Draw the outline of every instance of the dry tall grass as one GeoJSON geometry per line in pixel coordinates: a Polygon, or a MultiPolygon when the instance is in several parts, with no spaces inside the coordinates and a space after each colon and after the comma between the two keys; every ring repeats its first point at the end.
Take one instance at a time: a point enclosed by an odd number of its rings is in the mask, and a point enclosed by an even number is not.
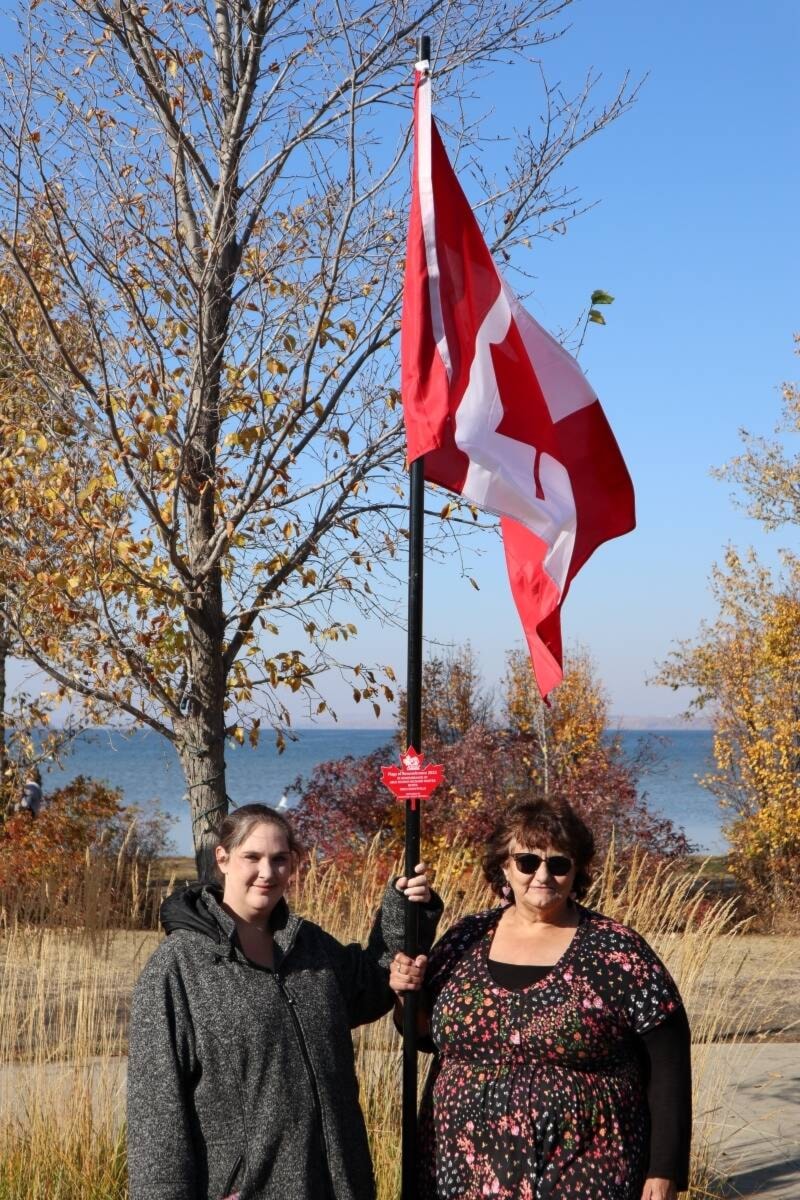
{"type": "MultiPolygon", "coordinates": [[[[85,930],[26,927],[12,920],[0,932],[0,1200],[123,1200],[126,1195],[122,1107],[122,1068],[130,991],[137,974],[158,939],[156,934],[116,931],[103,921],[113,917],[114,904],[87,883],[86,899],[93,912],[85,930]]],[[[662,954],[678,981],[691,1014],[695,1040],[695,1075],[698,1095],[692,1194],[696,1198],[714,1196],[715,1144],[731,1082],[727,1077],[710,1078],[705,1048],[723,1028],[729,1039],[745,1026],[747,1015],[738,999],[735,971],[728,971],[715,990],[699,985],[712,948],[725,938],[733,955],[739,935],[728,902],[711,904],[694,894],[694,880],[640,859],[624,870],[619,869],[611,856],[589,901],[596,907],[638,928],[662,954]]],[[[358,1032],[357,1059],[363,1105],[371,1138],[380,1200],[394,1200],[398,1193],[400,1072],[397,1035],[388,1019],[358,1032]]],[[[378,906],[386,870],[373,850],[358,868],[344,872],[329,864],[314,864],[297,885],[293,906],[346,942],[364,938],[368,914],[378,906]]],[[[485,906],[490,898],[464,852],[455,847],[437,863],[437,887],[446,902],[446,925],[485,906]]]]}
{"type": "Polygon", "coordinates": [[[123,846],[115,857],[87,853],[79,870],[66,879],[42,877],[35,885],[0,896],[0,1200],[124,1200],[127,1194],[123,1124],[124,1072],[130,995],[136,976],[158,940],[158,935],[139,928],[154,925],[162,893],[152,885],[150,870],[123,846]]]}
{"type": "Polygon", "coordinates": [[[153,864],[130,852],[130,842],[136,830],[133,821],[117,854],[100,853],[86,849],[78,870],[65,871],[62,864],[39,876],[33,882],[25,881],[0,893],[0,931],[43,926],[77,929],[90,935],[104,936],[111,929],[156,928],[159,904],[170,886],[159,886],[153,875],[153,864]]]}
{"type": "Polygon", "coordinates": [[[122,1200],[126,1196],[124,1143],[119,1116],[122,1091],[120,1067],[125,1053],[128,1002],[135,975],[157,940],[154,934],[68,931],[16,926],[0,940],[0,1200],[122,1200]]]}

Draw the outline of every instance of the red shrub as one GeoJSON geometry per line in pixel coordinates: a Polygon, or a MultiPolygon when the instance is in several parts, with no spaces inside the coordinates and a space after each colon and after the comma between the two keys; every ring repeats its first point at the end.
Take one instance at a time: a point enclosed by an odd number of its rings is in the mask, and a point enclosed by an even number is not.
{"type": "MultiPolygon", "coordinates": [[[[445,765],[445,782],[424,807],[423,838],[429,852],[458,839],[480,850],[500,808],[513,799],[542,792],[531,769],[529,740],[520,735],[475,725],[465,736],[453,743],[427,742],[427,760],[445,765]]],[[[396,746],[389,745],[363,758],[350,757],[317,765],[307,781],[297,780],[292,788],[301,798],[295,821],[303,837],[326,855],[342,861],[378,833],[393,854],[401,848],[404,810],[380,782],[380,766],[397,760],[396,746]]],[[[599,745],[549,785],[549,794],[572,804],[592,828],[601,854],[614,833],[617,852],[623,856],[637,846],[661,857],[680,857],[691,849],[684,835],[668,820],[651,813],[636,791],[636,770],[615,741],[599,745]]]]}

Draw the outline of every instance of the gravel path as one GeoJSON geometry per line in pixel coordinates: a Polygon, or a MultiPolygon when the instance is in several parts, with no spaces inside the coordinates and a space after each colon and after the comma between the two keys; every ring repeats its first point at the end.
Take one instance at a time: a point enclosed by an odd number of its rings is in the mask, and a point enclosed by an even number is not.
{"type": "Polygon", "coordinates": [[[718,1045],[710,1048],[711,1055],[724,1056],[736,1055],[736,1095],[726,1097],[725,1110],[719,1117],[720,1166],[729,1180],[727,1196],[753,1200],[757,1197],[772,1200],[800,1200],[800,1042],[736,1046],[718,1045]]]}

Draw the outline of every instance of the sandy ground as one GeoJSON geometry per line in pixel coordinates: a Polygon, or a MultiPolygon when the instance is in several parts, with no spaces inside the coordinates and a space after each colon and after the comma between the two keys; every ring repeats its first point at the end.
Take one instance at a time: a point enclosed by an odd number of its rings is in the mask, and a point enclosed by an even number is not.
{"type": "Polygon", "coordinates": [[[736,1059],[730,1064],[736,1084],[733,1094],[726,1095],[724,1106],[719,1107],[717,1126],[719,1153],[716,1164],[728,1180],[725,1195],[753,1200],[757,1197],[773,1200],[800,1200],[800,1043],[773,1042],[735,1047],[723,1044],[710,1047],[713,1072],[714,1060],[736,1059]]]}
{"type": "MultiPolygon", "coordinates": [[[[748,935],[731,941],[722,940],[714,946],[701,983],[701,992],[712,994],[720,990],[720,984],[731,982],[738,1006],[732,1009],[721,1027],[730,1035],[735,1029],[742,1013],[744,1017],[747,1039],[800,1042],[800,936],[748,935]]],[[[795,1199],[800,1200],[800,1189],[795,1199]]]]}

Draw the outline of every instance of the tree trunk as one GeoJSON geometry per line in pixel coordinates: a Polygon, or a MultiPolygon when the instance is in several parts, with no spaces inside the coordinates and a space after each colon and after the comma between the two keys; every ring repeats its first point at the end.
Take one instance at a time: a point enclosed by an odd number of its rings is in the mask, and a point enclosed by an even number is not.
{"type": "Polygon", "coordinates": [[[6,738],[6,672],[7,662],[10,651],[10,644],[6,636],[2,612],[0,612],[0,815],[4,814],[10,801],[8,770],[9,765],[6,738]]]}
{"type": "Polygon", "coordinates": [[[208,881],[214,877],[216,831],[228,808],[225,775],[225,714],[226,675],[223,654],[224,624],[220,575],[215,571],[206,583],[198,599],[198,608],[187,609],[190,640],[189,664],[191,673],[185,695],[186,717],[178,724],[176,747],[186,780],[198,877],[208,881]]]}
{"type": "Polygon", "coordinates": [[[210,743],[207,750],[194,749],[202,745],[201,739],[209,740],[210,730],[204,714],[186,724],[186,739],[178,743],[177,749],[186,781],[192,821],[192,829],[198,878],[208,882],[214,878],[216,834],[219,823],[227,811],[225,780],[224,740],[220,738],[210,743]]]}
{"type": "Polygon", "coordinates": [[[224,655],[225,627],[221,568],[219,564],[203,575],[203,568],[219,519],[215,506],[217,493],[216,456],[220,425],[220,383],[229,331],[232,286],[236,268],[236,179],[234,170],[229,181],[229,200],[223,207],[222,228],[211,234],[211,247],[219,247],[216,270],[211,271],[199,311],[202,334],[196,350],[195,375],[201,381],[192,398],[197,422],[188,446],[185,497],[188,559],[192,570],[199,573],[200,583],[184,607],[188,625],[191,682],[184,729],[178,739],[178,750],[188,787],[195,854],[199,879],[210,880],[214,877],[216,832],[228,809],[225,775],[225,707],[227,672],[224,655]]]}

